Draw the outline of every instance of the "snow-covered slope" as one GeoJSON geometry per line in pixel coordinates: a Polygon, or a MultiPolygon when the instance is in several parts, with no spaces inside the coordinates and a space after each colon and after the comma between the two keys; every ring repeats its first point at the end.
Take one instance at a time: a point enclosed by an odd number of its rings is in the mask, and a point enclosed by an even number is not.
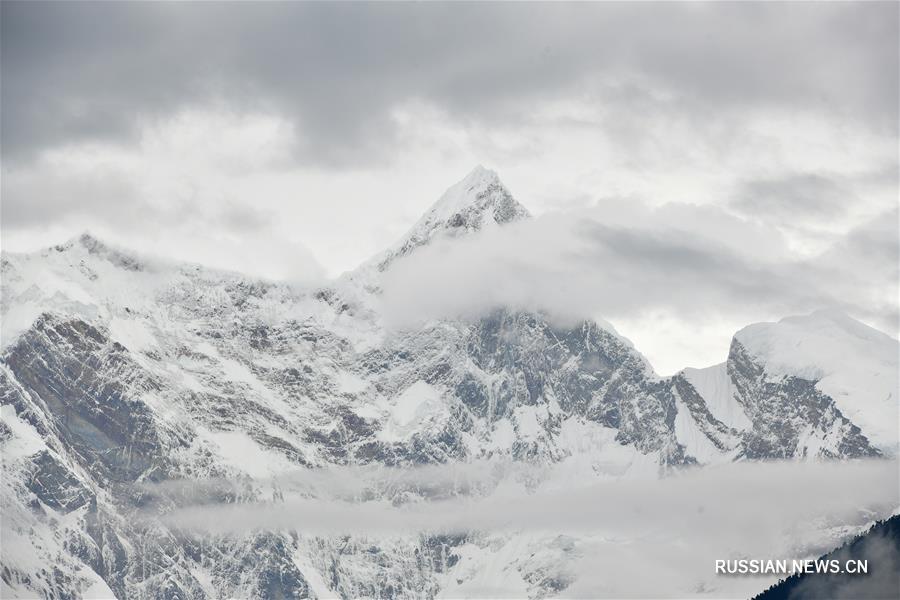
{"type": "Polygon", "coordinates": [[[842,313],[832,310],[782,319],[777,323],[761,323],[748,326],[735,334],[727,362],[703,369],[685,369],[674,379],[687,382],[700,397],[712,416],[739,436],[738,455],[751,458],[782,456],[846,456],[850,447],[857,448],[848,454],[897,456],[900,403],[897,398],[898,382],[898,344],[896,340],[842,313]]]}
{"type": "MultiPolygon", "coordinates": [[[[256,280],[241,275],[145,258],[87,236],[32,254],[3,254],[1,399],[3,406],[3,595],[79,596],[111,590],[117,597],[424,597],[478,588],[476,563],[486,556],[518,565],[509,585],[534,597],[560,591],[572,582],[565,569],[570,543],[558,541],[550,564],[521,554],[545,545],[545,539],[498,539],[475,534],[369,539],[306,535],[302,532],[256,532],[237,537],[185,532],[154,519],[178,508],[202,490],[206,501],[234,503],[284,499],[284,481],[297,473],[361,466],[470,465],[491,459],[553,468],[560,481],[656,476],[674,466],[749,458],[851,457],[878,455],[888,450],[891,430],[882,421],[897,398],[882,396],[891,376],[896,391],[896,342],[846,317],[820,314],[750,327],[737,335],[724,365],[660,379],[640,353],[605,324],[588,321],[562,329],[537,314],[498,310],[472,322],[436,322],[413,331],[385,330],[377,311],[378,279],[394,260],[439,237],[454,237],[529,217],[492,172],[479,167],[449,190],[399,242],[354,272],[318,290],[256,280]],[[839,361],[841,347],[852,348],[853,360],[839,361]],[[186,482],[192,494],[171,483],[186,482]]],[[[428,500],[428,486],[397,484],[364,489],[359,496],[391,504],[428,500]]]]}
{"type": "Polygon", "coordinates": [[[884,451],[896,452],[900,422],[898,393],[900,389],[897,340],[837,311],[819,311],[810,315],[789,317],[775,323],[760,323],[741,329],[735,337],[755,360],[764,365],[767,375],[772,378],[795,377],[816,382],[816,387],[834,400],[841,413],[861,429],[863,435],[884,451]]]}
{"type": "Polygon", "coordinates": [[[478,165],[464,178],[446,191],[397,243],[370,261],[380,270],[384,270],[396,259],[407,254],[438,236],[456,237],[502,225],[529,217],[528,211],[514,199],[495,172],[478,165]]]}
{"type": "Polygon", "coordinates": [[[736,396],[736,390],[733,382],[728,373],[727,363],[720,364],[701,369],[687,368],[682,371],[686,379],[690,382],[705,401],[712,415],[727,426],[739,430],[744,430],[752,426],[736,396]]]}

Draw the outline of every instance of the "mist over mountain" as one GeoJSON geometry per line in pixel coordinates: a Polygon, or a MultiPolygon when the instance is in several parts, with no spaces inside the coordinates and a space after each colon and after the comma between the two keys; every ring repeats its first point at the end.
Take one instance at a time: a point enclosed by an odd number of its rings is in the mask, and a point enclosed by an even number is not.
{"type": "MultiPolygon", "coordinates": [[[[660,376],[636,347],[607,322],[591,318],[594,297],[611,310],[636,299],[626,269],[605,261],[584,269],[584,255],[543,255],[539,237],[572,230],[531,216],[493,172],[480,166],[448,190],[399,241],[350,272],[321,286],[283,283],[140,255],[87,234],[35,253],[2,253],[2,352],[0,371],[4,597],[347,597],[622,596],[629,582],[601,565],[628,558],[672,570],[646,596],[745,595],[764,588],[771,580],[716,581],[710,562],[717,552],[784,552],[799,557],[814,556],[897,509],[898,341],[834,308],[748,326],[736,333],[718,365],[660,376]],[[640,545],[641,518],[618,519],[636,506],[644,506],[643,524],[656,524],[654,546],[640,545]],[[679,545],[694,545],[708,564],[673,559],[679,545]],[[733,515],[754,515],[758,534],[737,536],[746,523],[733,515]]],[[[654,262],[669,246],[586,224],[571,245],[598,244],[613,258],[627,245],[631,258],[654,262]]],[[[662,264],[642,290],[687,300],[695,275],[662,264]]],[[[728,294],[757,289],[752,283],[735,281],[728,294]]]]}
{"type": "Polygon", "coordinates": [[[878,522],[862,534],[821,557],[819,561],[836,561],[845,569],[848,561],[864,561],[867,570],[864,576],[843,573],[818,576],[799,574],[786,578],[757,596],[752,600],[795,600],[833,598],[855,598],[861,600],[877,600],[897,597],[900,593],[900,579],[896,576],[900,568],[900,515],[894,515],[888,519],[878,522]]]}

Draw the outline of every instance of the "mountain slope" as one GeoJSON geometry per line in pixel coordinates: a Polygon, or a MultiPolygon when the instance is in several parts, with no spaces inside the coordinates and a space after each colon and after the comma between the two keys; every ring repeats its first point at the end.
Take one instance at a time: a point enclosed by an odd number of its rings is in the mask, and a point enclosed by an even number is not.
{"type": "Polygon", "coordinates": [[[684,378],[703,399],[711,412],[727,426],[745,432],[741,455],[750,458],[785,456],[835,456],[896,455],[898,439],[898,375],[897,340],[835,311],[819,311],[810,315],[785,318],[777,323],[761,323],[749,326],[734,335],[727,362],[704,369],[685,369],[676,378],[684,378]]]}
{"type": "MultiPolygon", "coordinates": [[[[117,597],[433,596],[456,573],[454,547],[490,552],[496,543],[471,532],[454,536],[415,536],[376,540],[268,532],[234,536],[204,535],[165,525],[160,517],[194,499],[171,482],[186,482],[216,502],[280,501],[284,481],[297,472],[323,472],[338,466],[469,465],[485,459],[554,466],[574,478],[654,477],[674,466],[752,458],[857,457],[889,452],[889,431],[876,431],[878,448],[866,437],[870,407],[882,396],[868,385],[868,371],[846,371],[810,352],[801,365],[784,363],[783,344],[817,344],[822,328],[792,326],[788,337],[777,327],[753,326],[737,334],[725,365],[660,379],[636,349],[605,326],[589,321],[561,328],[538,314],[498,310],[473,322],[446,321],[411,331],[387,330],[377,314],[378,277],[396,259],[439,237],[453,238],[529,217],[492,172],[479,168],[446,193],[398,244],[349,275],[321,289],[307,289],[133,255],[87,235],[34,254],[3,255],[2,344],[0,391],[3,407],[3,595],[75,596],[113,592],[117,597]]],[[[863,365],[889,376],[892,362],[872,363],[898,343],[841,316],[839,325],[825,331],[836,348],[851,337],[863,365]]],[[[570,579],[539,561],[523,561],[514,579],[532,597],[561,591],[570,579]]],[[[410,483],[366,490],[367,497],[397,504],[428,499],[431,491],[410,483]]]]}
{"type": "Polygon", "coordinates": [[[845,569],[848,561],[865,561],[868,570],[862,575],[818,573],[794,574],[756,596],[752,600],[825,600],[836,599],[871,600],[889,600],[900,596],[900,515],[894,515],[888,519],[877,523],[864,533],[819,558],[816,562],[824,564],[837,560],[840,568],[845,569]]]}
{"type": "Polygon", "coordinates": [[[763,364],[769,377],[794,377],[816,382],[816,387],[831,398],[844,416],[860,428],[862,433],[876,446],[887,452],[896,453],[898,412],[898,364],[897,341],[837,311],[820,311],[807,316],[785,318],[777,323],[763,323],[746,327],[735,336],[757,363],[763,364]]]}
{"type": "Polygon", "coordinates": [[[457,237],[524,219],[530,216],[527,210],[513,198],[496,173],[479,165],[460,181],[446,191],[397,243],[371,261],[382,272],[396,259],[406,255],[437,237],[457,237]]]}

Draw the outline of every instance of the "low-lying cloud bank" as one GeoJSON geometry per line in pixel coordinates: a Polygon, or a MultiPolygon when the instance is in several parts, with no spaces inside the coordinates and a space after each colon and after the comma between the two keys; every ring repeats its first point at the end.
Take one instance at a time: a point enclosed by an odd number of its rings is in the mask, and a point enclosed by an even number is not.
{"type": "MultiPolygon", "coordinates": [[[[754,540],[761,541],[829,526],[861,524],[872,518],[889,514],[900,505],[897,461],[877,460],[834,463],[739,463],[680,471],[660,479],[621,479],[584,484],[547,471],[535,471],[529,481],[525,470],[508,471],[508,477],[497,479],[488,468],[476,466],[468,473],[458,467],[432,467],[425,471],[409,470],[400,488],[421,492],[414,501],[394,505],[382,495],[371,495],[369,501],[347,501],[346,472],[301,472],[279,479],[281,501],[220,504],[202,502],[173,510],[159,518],[173,526],[225,534],[255,529],[294,530],[311,534],[405,535],[422,532],[503,531],[534,531],[550,533],[600,533],[633,536],[653,532],[745,541],[734,548],[745,548],[754,540]],[[447,485],[455,480],[464,482],[456,495],[440,493],[437,500],[429,500],[429,486],[447,485]]],[[[388,468],[369,482],[384,490],[397,483],[400,471],[388,468]]]]}
{"type": "Polygon", "coordinates": [[[890,332],[897,331],[896,295],[898,242],[895,229],[898,214],[893,210],[862,226],[825,252],[805,257],[792,250],[778,230],[711,208],[684,204],[657,208],[639,207],[606,212],[598,208],[575,215],[548,215],[468,237],[437,241],[400,260],[385,274],[383,304],[388,321],[399,327],[410,327],[430,319],[476,317],[498,307],[539,310],[564,324],[598,315],[608,319],[639,316],[652,311],[670,311],[688,320],[726,314],[781,316],[826,308],[840,308],[890,332]]]}
{"type": "MultiPolygon", "coordinates": [[[[444,593],[450,597],[521,597],[520,577],[529,572],[567,584],[560,597],[626,598],[750,597],[776,581],[776,575],[722,576],[715,573],[715,560],[740,558],[803,559],[822,555],[874,520],[897,512],[900,501],[897,460],[867,460],[823,463],[737,463],[674,471],[669,476],[585,481],[553,467],[533,468],[519,464],[484,462],[462,465],[434,465],[407,469],[356,467],[297,471],[274,479],[241,483],[273,494],[273,501],[215,504],[201,491],[193,495],[191,504],[143,516],[178,530],[227,536],[262,530],[323,537],[350,536],[366,547],[416,539],[421,535],[464,534],[451,552],[461,558],[451,571],[440,575],[444,593]]],[[[171,498],[173,491],[189,489],[194,482],[170,482],[149,488],[171,498]]],[[[230,485],[222,480],[212,487],[230,485]]]]}

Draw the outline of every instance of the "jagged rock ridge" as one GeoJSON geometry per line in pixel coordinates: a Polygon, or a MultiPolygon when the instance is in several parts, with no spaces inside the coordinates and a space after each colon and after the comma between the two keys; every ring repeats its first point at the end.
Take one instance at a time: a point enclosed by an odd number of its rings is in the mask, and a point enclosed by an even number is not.
{"type": "MultiPolygon", "coordinates": [[[[476,532],[456,537],[422,536],[390,540],[345,539],[262,532],[240,537],[203,535],[171,529],[143,514],[170,510],[180,499],[148,495],[142,486],[161,481],[244,481],[246,487],[216,490],[221,503],[278,498],[272,478],[286,471],[335,465],[461,463],[490,458],[560,465],[577,474],[655,472],[677,465],[760,458],[861,457],[896,452],[896,441],[866,418],[870,410],[852,412],[854,395],[896,414],[896,398],[881,398],[830,362],[819,371],[772,358],[786,326],[792,339],[826,331],[841,344],[845,330],[878,343],[856,343],[859,359],[896,391],[896,341],[832,312],[739,332],[723,365],[659,378],[640,354],[609,327],[591,322],[560,328],[537,314],[498,310],[474,322],[444,322],[405,332],[385,331],[366,299],[378,293],[377,278],[394,260],[439,237],[455,237],[529,217],[493,173],[479,167],[449,191],[397,244],[333,286],[312,291],[187,265],[145,260],[86,236],[39,253],[3,256],[3,341],[0,391],[3,407],[3,595],[80,596],[90,592],[125,597],[431,597],[454,578],[459,546],[489,544],[476,532]],[[833,388],[844,394],[838,402],[826,392],[833,388]],[[841,386],[821,388],[826,379],[841,386]]],[[[539,597],[565,589],[570,576],[543,563],[522,560],[517,571],[530,596],[539,597]]],[[[393,488],[386,498],[403,502],[422,491],[393,488]]],[[[552,547],[563,558],[572,552],[569,541],[552,547]]]]}

